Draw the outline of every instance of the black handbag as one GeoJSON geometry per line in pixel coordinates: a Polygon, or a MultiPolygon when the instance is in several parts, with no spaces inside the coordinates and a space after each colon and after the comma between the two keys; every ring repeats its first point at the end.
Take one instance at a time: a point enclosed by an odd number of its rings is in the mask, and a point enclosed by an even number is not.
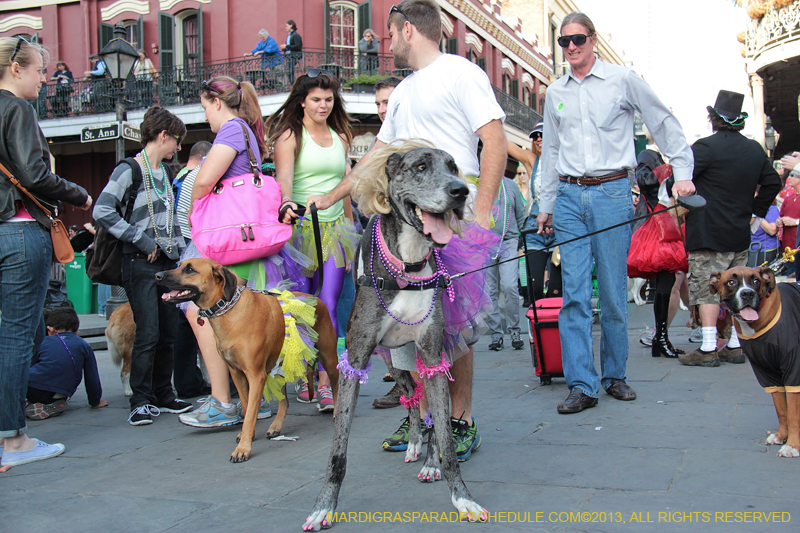
{"type": "MultiPolygon", "coordinates": [[[[115,237],[104,228],[98,225],[93,246],[86,251],[85,265],[88,277],[93,281],[101,284],[121,286],[123,281],[121,272],[123,247],[124,243],[115,237]]],[[[142,182],[142,174],[138,162],[133,158],[127,158],[122,161],[126,163],[132,168],[132,186],[127,192],[123,202],[126,207],[123,219],[129,223],[137,194],[142,182]]]]}

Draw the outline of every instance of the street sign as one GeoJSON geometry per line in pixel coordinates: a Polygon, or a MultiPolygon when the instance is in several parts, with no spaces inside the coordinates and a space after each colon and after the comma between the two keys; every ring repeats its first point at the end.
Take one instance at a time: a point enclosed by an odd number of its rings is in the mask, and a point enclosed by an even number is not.
{"type": "Polygon", "coordinates": [[[92,142],[118,138],[119,137],[120,131],[119,123],[111,123],[105,124],[84,127],[81,131],[81,142],[92,142]]]}
{"type": "Polygon", "coordinates": [[[122,137],[126,139],[138,142],[142,141],[141,140],[141,133],[139,129],[134,125],[130,123],[122,123],[122,137]]]}

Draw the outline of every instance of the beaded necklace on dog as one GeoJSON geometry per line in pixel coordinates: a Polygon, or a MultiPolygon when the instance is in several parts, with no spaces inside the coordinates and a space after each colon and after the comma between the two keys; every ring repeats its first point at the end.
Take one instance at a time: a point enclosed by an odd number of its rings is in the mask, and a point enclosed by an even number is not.
{"type": "Polygon", "coordinates": [[[144,186],[150,218],[152,222],[155,239],[159,246],[165,247],[158,232],[158,227],[156,223],[154,210],[150,193],[150,188],[165,206],[167,213],[167,227],[163,229],[167,232],[168,243],[166,247],[167,254],[172,253],[173,241],[173,232],[174,228],[173,221],[173,202],[171,187],[167,187],[166,169],[162,160],[161,164],[162,178],[164,186],[162,192],[157,191],[153,172],[145,149],[139,153],[140,159],[140,165],[144,170],[145,177],[144,182],[144,186]]]}
{"type": "MultiPolygon", "coordinates": [[[[378,299],[388,315],[397,321],[405,325],[412,326],[422,323],[433,311],[438,293],[438,282],[434,288],[434,293],[431,305],[425,316],[415,322],[407,322],[392,314],[381,296],[379,286],[376,281],[374,270],[374,260],[376,249],[384,267],[395,279],[399,286],[404,283],[403,287],[410,285],[420,287],[433,280],[438,281],[441,276],[449,280],[449,275],[440,258],[438,250],[434,249],[433,254],[437,269],[431,276],[412,276],[399,269],[390,258],[396,259],[388,249],[384,250],[377,235],[380,230],[380,215],[378,215],[373,231],[371,249],[373,260],[370,265],[370,273],[378,299]]],[[[455,296],[453,287],[450,283],[447,288],[448,297],[452,303],[455,296]]]]}

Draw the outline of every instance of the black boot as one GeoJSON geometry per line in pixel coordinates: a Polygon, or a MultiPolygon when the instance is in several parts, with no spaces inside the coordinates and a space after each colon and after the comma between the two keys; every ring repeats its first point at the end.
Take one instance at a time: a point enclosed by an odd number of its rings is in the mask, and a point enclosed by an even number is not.
{"type": "Polygon", "coordinates": [[[654,312],[656,323],[656,329],[651,348],[651,356],[656,357],[678,358],[679,354],[669,341],[668,332],[668,316],[670,295],[666,294],[656,293],[654,299],[654,312]]]}

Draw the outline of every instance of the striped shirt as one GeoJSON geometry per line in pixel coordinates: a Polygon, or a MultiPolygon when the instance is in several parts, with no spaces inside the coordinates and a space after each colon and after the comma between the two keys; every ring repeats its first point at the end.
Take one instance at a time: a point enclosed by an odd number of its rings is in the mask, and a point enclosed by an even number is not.
{"type": "Polygon", "coordinates": [[[181,229],[182,235],[184,235],[187,241],[191,239],[191,229],[188,217],[188,214],[192,204],[191,200],[193,185],[201,167],[201,165],[189,171],[183,179],[180,195],[177,202],[177,207],[176,214],[178,223],[181,229]]]}
{"type": "MultiPolygon", "coordinates": [[[[135,197],[130,223],[126,222],[121,214],[125,212],[126,207],[123,203],[123,198],[132,185],[132,171],[128,164],[123,163],[118,165],[113,172],[107,184],[97,199],[93,212],[93,216],[97,223],[106,229],[115,237],[124,243],[123,253],[141,252],[149,255],[157,244],[170,259],[177,260],[185,246],[185,242],[176,219],[173,218],[172,249],[168,253],[168,214],[166,206],[150,186],[149,193],[161,243],[157,243],[149,210],[144,180],[148,179],[139,165],[143,173],[142,184],[135,197]]],[[[152,171],[156,190],[164,190],[170,199],[170,208],[173,204],[170,182],[165,182],[162,168],[152,171]]]]}

